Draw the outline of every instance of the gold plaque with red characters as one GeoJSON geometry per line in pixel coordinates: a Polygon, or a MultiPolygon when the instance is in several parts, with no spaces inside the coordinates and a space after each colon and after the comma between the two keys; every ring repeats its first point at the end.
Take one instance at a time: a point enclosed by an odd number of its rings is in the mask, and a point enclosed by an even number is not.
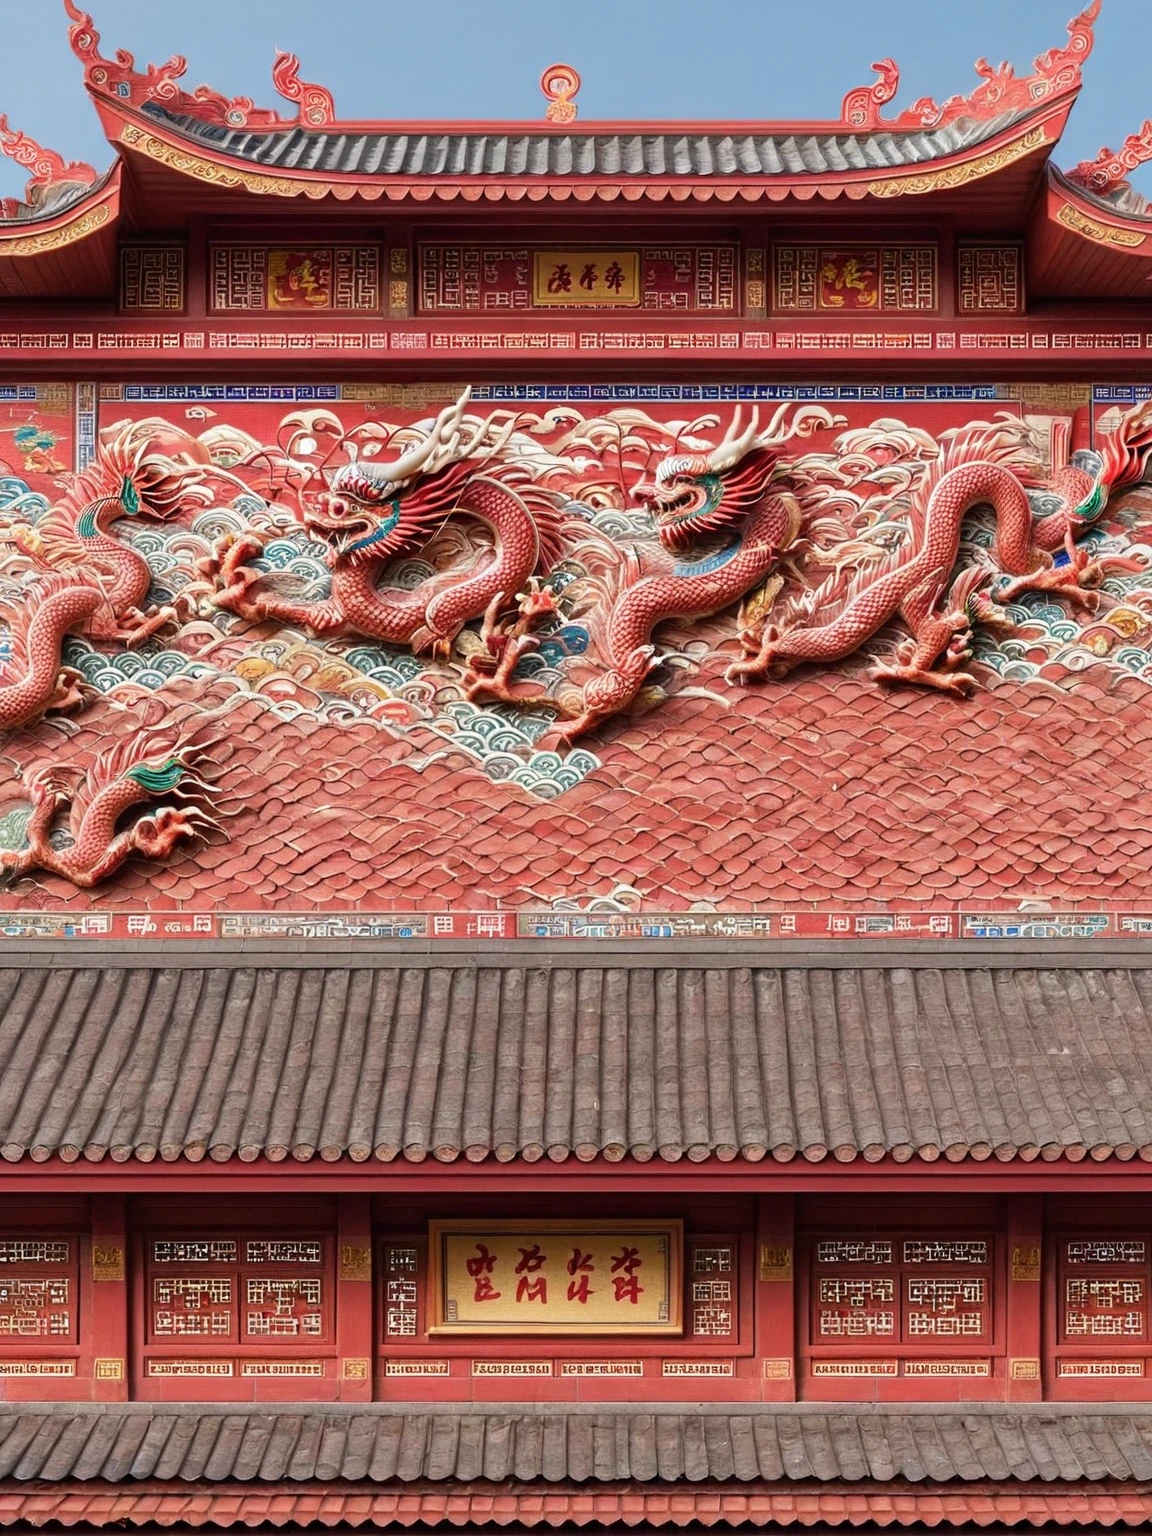
{"type": "Polygon", "coordinates": [[[640,253],[634,249],[598,251],[535,251],[533,257],[533,305],[540,306],[638,307],[640,303],[640,253]]]}
{"type": "Polygon", "coordinates": [[[433,1221],[429,1230],[433,1333],[504,1334],[679,1334],[682,1330],[682,1223],[674,1221],[578,1222],[573,1223],[433,1221]]]}

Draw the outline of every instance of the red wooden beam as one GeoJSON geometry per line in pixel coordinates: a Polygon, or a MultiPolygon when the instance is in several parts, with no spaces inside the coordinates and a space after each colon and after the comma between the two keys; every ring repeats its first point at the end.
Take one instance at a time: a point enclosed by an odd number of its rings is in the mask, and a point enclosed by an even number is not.
{"type": "Polygon", "coordinates": [[[676,1194],[709,1193],[775,1194],[824,1192],[897,1194],[901,1192],[994,1193],[1152,1193],[1152,1164],[1139,1159],[1000,1161],[817,1162],[725,1161],[659,1163],[611,1162],[604,1159],[505,1163],[340,1161],[305,1165],[264,1159],[249,1163],[65,1161],[55,1157],[45,1161],[8,1164],[3,1175],[5,1193],[321,1193],[440,1194],[605,1193],[676,1194]]]}

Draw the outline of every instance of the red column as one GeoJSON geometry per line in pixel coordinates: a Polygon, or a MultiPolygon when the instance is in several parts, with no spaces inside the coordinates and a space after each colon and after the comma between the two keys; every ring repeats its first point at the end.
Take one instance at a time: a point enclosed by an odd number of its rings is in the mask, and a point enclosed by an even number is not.
{"type": "Polygon", "coordinates": [[[97,1400],[121,1401],[128,1398],[129,1297],[127,1271],[126,1204],[123,1195],[96,1195],[91,1198],[91,1257],[90,1261],[93,1397],[97,1400]]]}
{"type": "Polygon", "coordinates": [[[1008,1362],[1006,1394],[1010,1401],[1037,1401],[1043,1396],[1041,1357],[1042,1298],[1041,1273],[1042,1235],[1042,1201],[1039,1195],[1014,1195],[1007,1198],[1006,1338],[1008,1362]]]}
{"type": "Polygon", "coordinates": [[[373,1358],[373,1277],[370,1203],[368,1195],[344,1194],[338,1198],[338,1231],[336,1315],[340,1381],[339,1397],[347,1401],[371,1401],[373,1394],[372,1364],[373,1358]]]}
{"type": "Polygon", "coordinates": [[[760,1362],[762,1397],[764,1401],[792,1401],[796,1395],[794,1196],[789,1195],[765,1195],[758,1198],[755,1300],[755,1349],[760,1362]]]}

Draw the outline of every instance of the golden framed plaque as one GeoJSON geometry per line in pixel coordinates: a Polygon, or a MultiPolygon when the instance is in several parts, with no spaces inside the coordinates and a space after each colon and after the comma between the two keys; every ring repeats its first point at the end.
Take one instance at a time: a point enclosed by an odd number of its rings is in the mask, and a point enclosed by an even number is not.
{"type": "Polygon", "coordinates": [[[682,1333],[683,1225],[680,1221],[578,1221],[551,1223],[527,1220],[460,1220],[431,1221],[429,1225],[431,1332],[482,1335],[576,1335],[589,1334],[676,1335],[682,1333]]]}

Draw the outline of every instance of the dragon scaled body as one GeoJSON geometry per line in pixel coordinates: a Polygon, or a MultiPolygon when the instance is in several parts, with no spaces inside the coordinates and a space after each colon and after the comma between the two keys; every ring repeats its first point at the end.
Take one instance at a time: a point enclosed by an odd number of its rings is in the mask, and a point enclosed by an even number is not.
{"type": "MultiPolygon", "coordinates": [[[[756,408],[743,431],[739,409],[722,442],[708,453],[664,455],[651,478],[634,486],[632,496],[650,511],[666,558],[650,571],[636,558],[623,560],[616,592],[586,622],[605,666],[584,684],[578,705],[559,729],[560,740],[572,741],[606,718],[630,706],[657,660],[652,633],[664,621],[712,616],[760,585],[800,530],[800,508],[787,488],[787,467],[782,456],[786,441],[838,422],[824,407],[800,407],[786,431],[781,426],[789,408],[784,407],[762,433],[756,408]]],[[[523,632],[525,610],[533,617],[544,610],[538,589],[526,593],[519,613],[503,631],[491,613],[486,624],[487,662],[473,657],[470,697],[499,699],[521,705],[557,706],[555,699],[526,697],[518,691],[511,673],[532,640],[523,632]]]]}
{"type": "Polygon", "coordinates": [[[912,511],[912,537],[880,571],[869,570],[846,585],[838,579],[815,593],[809,607],[817,622],[780,631],[766,622],[740,636],[745,656],[728,669],[729,680],[747,682],[782,676],[799,663],[843,660],[891,620],[900,618],[912,633],[892,664],[873,667],[871,675],[880,680],[916,683],[945,691],[964,692],[976,685],[975,677],[959,668],[970,654],[971,628],[977,615],[996,623],[994,611],[978,599],[979,573],[966,573],[941,609],[958,555],[964,518],[975,506],[990,505],[996,518],[995,553],[999,568],[1016,578],[994,594],[1001,605],[1030,590],[1063,594],[1079,606],[1094,607],[1101,573],[1077,541],[1100,519],[1111,493],[1141,479],[1152,451],[1152,403],[1132,410],[1108,439],[1095,474],[1076,464],[1060,468],[1044,486],[1062,505],[1044,518],[1034,519],[1024,484],[1035,483],[1035,469],[1010,433],[992,426],[954,435],[917,491],[912,511]],[[1067,563],[1055,564],[1051,554],[1063,550],[1067,563]]]}
{"type": "Polygon", "coordinates": [[[89,888],[108,878],[134,853],[157,861],[168,856],[180,842],[202,836],[219,825],[206,810],[212,789],[199,770],[210,744],[193,734],[183,736],[168,729],[135,734],[96,758],[78,787],[57,763],[36,764],[24,774],[24,786],[31,808],[24,849],[0,854],[0,872],[17,879],[37,869],[57,874],[80,888],[89,888]],[[60,814],[67,809],[70,841],[63,849],[54,844],[50,835],[60,814]],[[119,825],[127,813],[143,805],[149,808],[123,829],[119,825]]]}

